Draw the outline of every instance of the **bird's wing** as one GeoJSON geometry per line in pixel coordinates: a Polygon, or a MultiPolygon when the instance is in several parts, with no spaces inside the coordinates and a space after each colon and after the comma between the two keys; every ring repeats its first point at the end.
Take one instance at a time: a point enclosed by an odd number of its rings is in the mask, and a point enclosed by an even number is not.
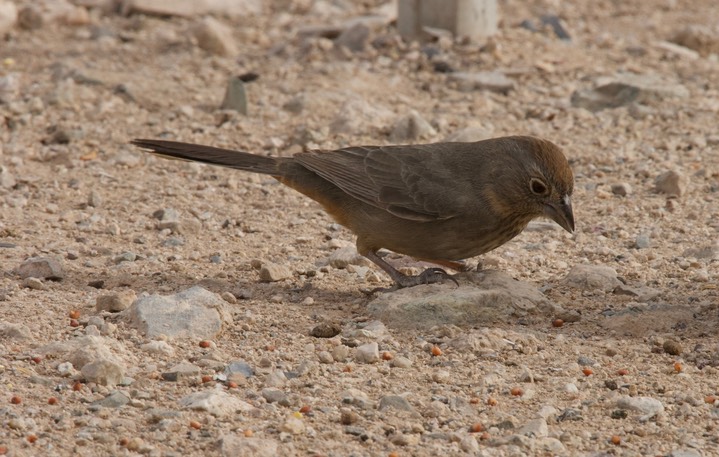
{"type": "Polygon", "coordinates": [[[332,183],[348,194],[364,202],[406,219],[421,221],[434,221],[452,218],[462,211],[467,194],[463,192],[461,180],[442,165],[441,157],[448,153],[448,144],[374,147],[353,147],[331,151],[315,151],[297,154],[295,158],[300,164],[332,183]]]}

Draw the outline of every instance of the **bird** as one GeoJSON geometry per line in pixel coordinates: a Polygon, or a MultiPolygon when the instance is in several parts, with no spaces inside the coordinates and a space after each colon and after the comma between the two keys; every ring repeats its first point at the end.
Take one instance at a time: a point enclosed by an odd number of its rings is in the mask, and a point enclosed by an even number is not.
{"type": "Polygon", "coordinates": [[[309,150],[286,157],[267,156],[203,145],[156,139],[135,139],[130,143],[158,156],[215,165],[268,175],[319,203],[332,218],[355,234],[357,251],[387,273],[394,283],[390,290],[441,282],[448,279],[458,283],[444,268],[465,272],[469,268],[465,260],[492,251],[520,234],[532,219],[549,218],[571,234],[576,229],[572,201],[574,178],[569,162],[560,147],[548,140],[531,136],[506,136],[471,142],[440,142],[424,144],[346,147],[334,150],[309,150]],[[379,254],[381,248],[438,265],[413,276],[402,273],[379,254]]]}

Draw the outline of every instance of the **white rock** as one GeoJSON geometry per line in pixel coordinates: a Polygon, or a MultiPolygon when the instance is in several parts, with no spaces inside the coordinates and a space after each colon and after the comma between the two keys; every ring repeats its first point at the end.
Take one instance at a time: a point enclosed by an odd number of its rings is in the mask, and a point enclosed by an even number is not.
{"type": "Polygon", "coordinates": [[[118,363],[108,360],[99,359],[84,365],[81,370],[81,373],[88,382],[93,382],[102,385],[111,387],[120,383],[124,376],[124,367],[118,363]]]}
{"type": "Polygon", "coordinates": [[[192,27],[192,32],[196,39],[199,47],[204,50],[216,55],[228,57],[234,56],[238,54],[238,48],[233,36],[230,28],[212,17],[205,17],[192,27]]]}
{"type": "Polygon", "coordinates": [[[18,13],[17,8],[12,1],[0,1],[0,38],[14,27],[18,17],[18,13]]]}
{"type": "Polygon", "coordinates": [[[210,390],[206,391],[202,391],[191,394],[182,398],[179,402],[184,408],[201,411],[205,411],[217,417],[227,417],[235,415],[238,412],[249,412],[255,409],[252,405],[241,400],[235,396],[221,390],[210,390]]]}
{"type": "Polygon", "coordinates": [[[641,413],[640,420],[643,421],[649,420],[664,411],[664,406],[661,401],[650,397],[641,396],[637,397],[624,396],[618,399],[616,404],[618,408],[635,411],[641,413]]]}
{"type": "Polygon", "coordinates": [[[153,354],[161,354],[165,355],[170,356],[174,355],[175,350],[172,346],[165,341],[158,340],[160,341],[151,341],[147,343],[140,346],[143,351],[153,354]]]}
{"type": "Polygon", "coordinates": [[[360,363],[375,363],[380,360],[377,342],[372,342],[360,346],[356,348],[355,356],[355,360],[360,363]]]}

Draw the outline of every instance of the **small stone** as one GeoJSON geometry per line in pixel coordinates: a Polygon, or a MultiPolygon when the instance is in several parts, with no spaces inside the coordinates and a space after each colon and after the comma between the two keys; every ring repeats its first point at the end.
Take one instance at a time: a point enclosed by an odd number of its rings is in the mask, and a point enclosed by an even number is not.
{"type": "Polygon", "coordinates": [[[264,385],[266,387],[281,387],[287,382],[287,378],[283,370],[274,370],[265,376],[264,385]]]}
{"type": "Polygon", "coordinates": [[[611,185],[611,190],[614,195],[625,197],[632,193],[632,186],[628,183],[616,183],[611,185]]]}
{"type": "Polygon", "coordinates": [[[13,323],[4,321],[0,321],[0,338],[5,338],[19,340],[29,339],[32,338],[32,334],[27,326],[17,323],[13,323]]]}
{"type": "Polygon", "coordinates": [[[223,435],[218,442],[218,448],[222,457],[274,457],[284,455],[292,455],[292,452],[282,452],[276,440],[232,435],[223,435]]]}
{"type": "Polygon", "coordinates": [[[517,433],[523,435],[538,438],[546,437],[549,434],[548,425],[544,418],[538,418],[529,421],[523,426],[519,429],[517,433]]]}
{"type": "Polygon", "coordinates": [[[182,406],[188,409],[199,411],[205,411],[214,416],[219,417],[230,417],[234,416],[239,412],[250,412],[255,409],[253,406],[241,400],[234,395],[221,390],[205,390],[199,392],[193,393],[184,397],[179,401],[182,406]]]}
{"type": "Polygon", "coordinates": [[[26,6],[21,9],[18,14],[18,24],[21,29],[28,30],[34,30],[38,29],[42,27],[44,23],[44,19],[42,14],[36,7],[31,5],[32,6],[26,6]]]}
{"type": "Polygon", "coordinates": [[[262,282],[275,282],[284,280],[292,277],[292,272],[287,266],[266,262],[268,263],[264,263],[260,269],[259,275],[262,282]]]}
{"type": "Polygon", "coordinates": [[[412,364],[411,360],[406,357],[402,356],[398,356],[394,358],[390,361],[390,366],[396,368],[408,368],[412,366],[412,364]]]}
{"type": "Polygon", "coordinates": [[[283,403],[287,404],[288,402],[287,395],[283,391],[275,389],[265,388],[267,389],[262,389],[261,394],[264,399],[269,403],[278,403],[282,404],[283,403]]]}
{"type": "Polygon", "coordinates": [[[318,358],[320,362],[320,363],[327,364],[331,364],[335,361],[332,355],[329,351],[320,351],[318,354],[318,358]]]}
{"type": "Polygon", "coordinates": [[[496,71],[485,71],[474,73],[460,72],[450,73],[449,79],[456,82],[459,89],[463,91],[480,90],[484,90],[506,94],[515,88],[515,84],[513,80],[507,77],[504,73],[496,71]]]}
{"type": "Polygon", "coordinates": [[[119,292],[98,296],[96,300],[96,310],[101,311],[118,312],[123,311],[130,307],[137,298],[135,291],[131,290],[127,290],[119,292]]]}
{"type": "Polygon", "coordinates": [[[350,52],[362,52],[365,48],[369,37],[370,29],[365,24],[357,23],[356,24],[342,31],[342,32],[335,40],[335,46],[347,48],[350,52]]]}
{"type": "Polygon", "coordinates": [[[332,357],[335,362],[344,362],[348,359],[350,355],[350,350],[348,346],[342,345],[338,345],[333,348],[331,352],[332,357]]]}
{"type": "Polygon", "coordinates": [[[248,110],[247,97],[245,88],[245,84],[238,76],[234,76],[229,79],[224,97],[220,107],[223,110],[235,111],[244,115],[248,115],[248,110]]]}
{"type": "Polygon", "coordinates": [[[109,395],[102,399],[92,402],[91,405],[96,407],[115,408],[119,408],[128,404],[131,399],[123,393],[119,391],[115,390],[110,393],[109,395]]]}
{"type": "Polygon", "coordinates": [[[668,339],[664,341],[663,346],[664,351],[668,354],[676,356],[680,355],[683,351],[683,347],[680,342],[673,339],[668,339]]]}
{"type": "Polygon", "coordinates": [[[678,197],[683,195],[686,191],[688,184],[688,179],[685,175],[673,170],[665,172],[656,177],[655,182],[655,192],[678,197]]]}
{"type": "Polygon", "coordinates": [[[230,377],[237,374],[241,375],[247,378],[254,376],[254,371],[251,365],[244,361],[240,360],[231,362],[225,367],[224,374],[230,377]]]}
{"type": "Polygon", "coordinates": [[[573,267],[563,281],[568,286],[583,290],[597,290],[611,291],[621,283],[617,277],[616,271],[612,268],[607,266],[578,264],[573,267]]]}
{"type": "Polygon", "coordinates": [[[636,103],[651,103],[668,98],[687,98],[690,92],[684,85],[664,81],[660,78],[654,75],[623,73],[615,77],[598,81],[596,88],[576,91],[571,96],[572,106],[586,109],[593,112],[620,107],[636,103]]]}
{"type": "Polygon", "coordinates": [[[23,287],[35,290],[49,290],[48,284],[43,283],[40,279],[32,277],[24,278],[22,285],[23,287]]]}
{"type": "Polygon", "coordinates": [[[397,395],[388,395],[381,398],[379,402],[378,409],[381,411],[389,409],[397,410],[398,411],[413,412],[416,410],[414,408],[405,397],[397,395]]]}
{"type": "Polygon", "coordinates": [[[199,47],[204,50],[219,56],[231,57],[238,54],[238,48],[232,35],[232,31],[228,26],[209,16],[195,23],[192,29],[192,33],[197,41],[199,47]]]}
{"type": "Polygon", "coordinates": [[[442,384],[446,384],[450,382],[451,378],[450,374],[448,371],[444,370],[439,370],[439,371],[432,373],[432,380],[437,383],[442,384]]]}
{"type": "Polygon", "coordinates": [[[137,258],[136,254],[132,252],[129,251],[121,253],[113,258],[113,263],[118,264],[125,262],[134,262],[137,258]]]}
{"type": "Polygon", "coordinates": [[[372,342],[360,346],[356,349],[355,356],[355,360],[360,363],[375,363],[380,360],[378,348],[378,343],[372,342]]]}
{"type": "Polygon", "coordinates": [[[201,372],[201,368],[194,364],[186,361],[184,361],[175,365],[161,375],[164,380],[172,382],[177,382],[183,379],[192,378],[197,377],[201,372]]]}
{"type": "Polygon", "coordinates": [[[635,243],[635,247],[638,249],[645,249],[651,247],[651,240],[648,234],[641,234],[636,236],[635,243]]]}
{"type": "Polygon", "coordinates": [[[93,190],[88,196],[87,204],[91,207],[98,208],[102,206],[103,200],[99,193],[93,190]]]}
{"type": "Polygon", "coordinates": [[[409,114],[405,116],[395,123],[389,138],[393,142],[411,142],[429,138],[437,134],[436,130],[415,110],[410,110],[409,114]]]}
{"type": "Polygon", "coordinates": [[[124,375],[124,367],[115,362],[101,359],[86,364],[82,367],[81,372],[84,378],[89,382],[93,382],[105,386],[114,386],[122,382],[124,375]]]}
{"type": "Polygon", "coordinates": [[[17,274],[23,279],[30,277],[41,279],[60,280],[64,278],[64,273],[61,262],[55,259],[47,257],[33,257],[24,261],[16,270],[17,274]]]}
{"type": "Polygon", "coordinates": [[[292,98],[283,104],[282,108],[287,111],[294,114],[299,114],[304,110],[306,101],[304,95],[299,95],[292,98]]]}
{"type": "Polygon", "coordinates": [[[169,344],[165,341],[160,340],[158,341],[152,341],[144,344],[140,346],[140,349],[151,354],[159,354],[163,355],[170,356],[174,355],[174,348],[169,344]]]}
{"type": "Polygon", "coordinates": [[[17,182],[13,174],[9,171],[7,167],[0,165],[0,188],[10,189],[16,186],[17,182]]]}
{"type": "Polygon", "coordinates": [[[617,407],[621,409],[637,411],[641,414],[640,420],[643,421],[649,420],[664,411],[664,406],[660,401],[650,397],[644,397],[640,396],[636,397],[625,396],[618,399],[617,402],[617,407]]]}
{"type": "Polygon", "coordinates": [[[2,0],[0,3],[0,37],[1,37],[8,32],[13,28],[18,18],[18,14],[16,5],[12,1],[8,1],[2,0]]]}
{"type": "Polygon", "coordinates": [[[288,433],[292,435],[296,435],[303,434],[306,429],[304,422],[299,418],[291,416],[282,424],[281,431],[288,433]]]}
{"type": "Polygon", "coordinates": [[[327,322],[316,325],[310,332],[310,336],[317,338],[332,338],[340,333],[341,333],[341,328],[336,324],[327,322]]]}
{"type": "Polygon", "coordinates": [[[369,261],[363,256],[359,254],[354,246],[348,246],[334,250],[327,259],[327,263],[333,268],[342,269],[346,268],[350,265],[367,266],[369,261]]]}
{"type": "Polygon", "coordinates": [[[359,421],[360,417],[357,413],[351,410],[343,408],[341,412],[340,420],[341,424],[346,425],[350,425],[355,423],[359,421]]]}

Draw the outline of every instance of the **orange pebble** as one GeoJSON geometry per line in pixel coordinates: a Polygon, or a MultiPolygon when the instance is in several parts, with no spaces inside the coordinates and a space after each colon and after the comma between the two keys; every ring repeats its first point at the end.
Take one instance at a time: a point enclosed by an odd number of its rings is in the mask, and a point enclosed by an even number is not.
{"type": "Polygon", "coordinates": [[[208,375],[203,375],[201,379],[202,382],[205,383],[211,382],[213,380],[212,376],[208,375]]]}
{"type": "Polygon", "coordinates": [[[201,426],[200,422],[196,421],[192,420],[194,421],[190,421],[189,425],[193,428],[198,430],[202,428],[202,424],[201,426]]]}
{"type": "Polygon", "coordinates": [[[72,319],[78,319],[81,315],[80,311],[78,310],[71,310],[69,313],[69,317],[72,319]]]}
{"type": "Polygon", "coordinates": [[[388,457],[399,457],[399,453],[395,451],[388,453],[388,457]]]}
{"type": "Polygon", "coordinates": [[[592,369],[587,367],[582,370],[582,373],[586,376],[591,376],[593,374],[593,370],[592,369]]]}
{"type": "Polygon", "coordinates": [[[348,373],[353,371],[351,365],[346,365],[343,369],[343,371],[348,373]]]}
{"type": "Polygon", "coordinates": [[[382,359],[385,360],[391,360],[393,359],[393,355],[392,353],[388,351],[384,351],[382,354],[382,359]]]}
{"type": "Polygon", "coordinates": [[[249,437],[248,438],[253,436],[253,431],[250,429],[246,429],[243,433],[245,437],[249,437]]]}
{"type": "Polygon", "coordinates": [[[76,319],[71,319],[69,323],[70,326],[73,327],[78,327],[80,325],[78,320],[76,319]]]}
{"type": "Polygon", "coordinates": [[[478,433],[484,431],[484,428],[482,424],[480,423],[475,423],[471,425],[470,430],[471,433],[478,433]]]}
{"type": "Polygon", "coordinates": [[[678,373],[680,373],[683,371],[683,367],[681,363],[677,362],[675,362],[674,365],[674,371],[678,373]]]}
{"type": "Polygon", "coordinates": [[[510,390],[511,395],[516,396],[522,396],[524,393],[523,389],[519,387],[515,387],[510,390]]]}
{"type": "Polygon", "coordinates": [[[480,403],[480,399],[477,397],[472,397],[469,401],[470,404],[478,404],[480,403]]]}
{"type": "Polygon", "coordinates": [[[48,404],[51,405],[56,405],[58,403],[58,399],[55,397],[50,397],[48,400],[48,404]]]}
{"type": "Polygon", "coordinates": [[[564,321],[561,319],[556,319],[552,322],[552,326],[558,328],[558,327],[562,327],[564,325],[564,321]]]}
{"type": "Polygon", "coordinates": [[[238,384],[236,382],[232,381],[228,381],[226,385],[227,385],[228,388],[237,388],[238,386],[238,384]]]}
{"type": "Polygon", "coordinates": [[[308,413],[312,410],[311,406],[307,405],[303,405],[300,409],[299,412],[303,414],[307,414],[308,413]]]}
{"type": "Polygon", "coordinates": [[[74,391],[78,391],[82,390],[82,383],[78,382],[75,382],[72,387],[73,392],[74,391]]]}
{"type": "Polygon", "coordinates": [[[621,444],[621,437],[617,435],[613,435],[610,440],[611,443],[615,445],[617,445],[621,444]]]}
{"type": "Polygon", "coordinates": [[[6,446],[0,445],[0,455],[6,455],[8,452],[8,448],[6,446]]]}
{"type": "Polygon", "coordinates": [[[499,403],[498,402],[495,398],[491,397],[490,396],[487,400],[487,405],[490,406],[495,406],[499,403]]]}
{"type": "Polygon", "coordinates": [[[432,356],[441,356],[442,354],[442,350],[438,346],[434,346],[431,348],[431,352],[432,356]]]}
{"type": "Polygon", "coordinates": [[[709,395],[704,398],[705,403],[712,404],[714,404],[716,401],[716,397],[713,395],[709,395]]]}
{"type": "Polygon", "coordinates": [[[627,375],[630,372],[626,369],[621,369],[617,371],[617,373],[618,375],[623,376],[627,375]]]}
{"type": "Polygon", "coordinates": [[[204,348],[208,348],[211,346],[211,342],[206,340],[203,340],[199,342],[199,347],[204,348]]]}
{"type": "Polygon", "coordinates": [[[18,396],[12,396],[10,402],[13,404],[20,404],[22,403],[22,399],[18,396]]]}
{"type": "Polygon", "coordinates": [[[36,435],[32,434],[30,435],[28,435],[27,438],[26,438],[29,443],[35,443],[38,439],[38,437],[36,435]]]}
{"type": "Polygon", "coordinates": [[[35,356],[30,359],[36,364],[37,364],[41,363],[42,359],[42,358],[38,356],[35,356]]]}
{"type": "Polygon", "coordinates": [[[125,437],[124,437],[119,440],[119,445],[124,447],[128,445],[129,441],[129,439],[125,437]]]}

